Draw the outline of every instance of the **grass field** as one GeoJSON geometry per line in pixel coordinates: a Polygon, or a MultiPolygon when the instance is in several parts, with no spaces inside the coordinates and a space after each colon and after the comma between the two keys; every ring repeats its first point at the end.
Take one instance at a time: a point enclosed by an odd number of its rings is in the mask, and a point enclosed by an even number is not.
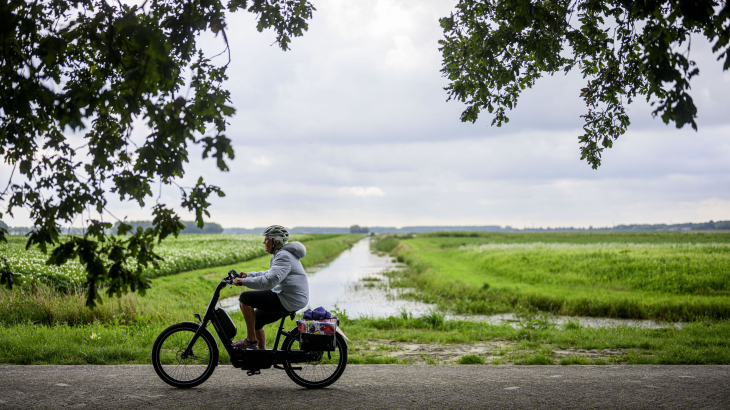
{"type": "MultiPolygon", "coordinates": [[[[406,312],[396,317],[348,319],[345,312],[338,312],[350,341],[349,363],[506,364],[730,364],[730,322],[724,317],[728,304],[728,234],[678,233],[650,234],[441,234],[379,238],[372,246],[383,252],[390,252],[409,265],[403,273],[394,273],[394,283],[416,288],[411,296],[438,304],[442,309],[475,313],[519,312],[527,318],[517,327],[445,320],[442,311],[415,318],[406,312]],[[682,328],[646,329],[628,326],[598,329],[587,328],[574,321],[559,327],[538,319],[550,312],[615,317],[685,319],[682,328]]],[[[19,292],[0,290],[0,363],[29,364],[149,364],[152,342],[164,328],[182,320],[192,320],[192,313],[203,311],[220,276],[230,268],[247,271],[267,269],[268,255],[237,263],[156,278],[147,296],[128,295],[120,299],[110,299],[95,312],[84,308],[82,295],[59,295],[46,286],[29,287],[19,292]]],[[[315,237],[307,241],[308,255],[303,260],[305,267],[331,259],[363,236],[346,235],[333,237],[315,237]]],[[[231,314],[241,333],[244,327],[241,313],[231,314]]],[[[224,289],[221,297],[237,295],[242,288],[224,289]]],[[[267,326],[268,342],[271,346],[276,324],[267,326]]],[[[221,350],[221,361],[226,364],[230,358],[221,350]]]]}
{"type": "MultiPolygon", "coordinates": [[[[366,318],[342,321],[342,327],[350,339],[349,364],[404,364],[415,363],[438,364],[595,364],[730,364],[730,324],[726,321],[687,324],[684,328],[644,329],[623,326],[615,328],[593,329],[573,324],[564,328],[545,326],[518,328],[457,321],[446,321],[436,315],[427,318],[393,317],[384,319],[366,318]]],[[[156,317],[148,321],[141,320],[124,325],[93,323],[81,326],[58,325],[54,326],[20,325],[0,327],[0,363],[19,364],[150,364],[152,344],[162,330],[182,317],[191,321],[191,313],[205,308],[205,302],[170,314],[169,318],[156,317]]],[[[277,324],[266,326],[267,343],[272,346],[277,324]]],[[[244,329],[240,312],[231,315],[239,328],[239,338],[244,329]]],[[[220,362],[228,364],[229,358],[222,348],[220,362]]],[[[286,328],[293,328],[295,324],[287,319],[286,328]]],[[[184,273],[184,277],[189,279],[192,273],[184,273]]]]}
{"type": "Polygon", "coordinates": [[[519,311],[541,311],[568,315],[679,321],[730,318],[730,233],[686,233],[512,234],[440,233],[403,238],[383,237],[379,249],[392,252],[408,264],[409,269],[395,274],[395,284],[417,289],[411,296],[459,313],[491,313],[519,311]]]}
{"type": "MultiPolygon", "coordinates": [[[[129,294],[119,299],[109,299],[99,308],[92,310],[84,307],[84,296],[77,294],[61,295],[44,286],[10,291],[4,289],[0,290],[0,363],[31,364],[74,364],[149,363],[152,343],[163,328],[184,320],[194,320],[193,313],[204,311],[217,284],[229,269],[241,271],[257,271],[269,269],[269,255],[212,269],[208,268],[157,278],[145,296],[129,294]]],[[[324,235],[320,238],[315,235],[307,242],[307,256],[301,260],[305,268],[329,260],[361,239],[363,235],[324,235]]],[[[246,288],[234,287],[221,291],[221,298],[237,295],[246,288]]],[[[242,325],[242,314],[236,313],[236,322],[242,325]]],[[[223,350],[221,360],[229,360],[223,350]]]]}

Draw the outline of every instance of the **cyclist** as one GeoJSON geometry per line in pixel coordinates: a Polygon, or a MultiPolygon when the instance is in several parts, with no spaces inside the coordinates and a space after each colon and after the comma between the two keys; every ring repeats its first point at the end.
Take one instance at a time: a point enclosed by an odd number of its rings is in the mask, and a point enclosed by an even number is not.
{"type": "Polygon", "coordinates": [[[240,272],[242,278],[236,278],[233,283],[239,286],[244,285],[255,290],[242,292],[239,298],[239,303],[247,328],[247,337],[234,343],[234,348],[243,349],[266,348],[265,333],[262,326],[281,319],[283,313],[297,311],[307,305],[309,296],[309,288],[306,274],[300,261],[306,254],[306,247],[299,242],[287,243],[290,234],[284,227],[277,225],[271,225],[263,231],[265,251],[272,254],[269,270],[260,272],[240,272]]]}

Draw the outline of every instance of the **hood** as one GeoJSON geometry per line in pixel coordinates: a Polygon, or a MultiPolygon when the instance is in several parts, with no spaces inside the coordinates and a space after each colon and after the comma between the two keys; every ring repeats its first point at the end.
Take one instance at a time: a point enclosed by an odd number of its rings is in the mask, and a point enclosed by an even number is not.
{"type": "Polygon", "coordinates": [[[306,247],[300,242],[292,242],[285,244],[281,249],[289,252],[299,259],[303,258],[306,254],[306,247]]]}

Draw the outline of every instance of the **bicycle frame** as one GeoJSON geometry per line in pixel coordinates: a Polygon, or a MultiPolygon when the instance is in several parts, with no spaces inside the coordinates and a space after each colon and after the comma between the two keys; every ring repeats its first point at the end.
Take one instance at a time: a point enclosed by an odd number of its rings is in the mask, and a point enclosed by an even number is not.
{"type": "Polygon", "coordinates": [[[316,359],[316,353],[307,351],[286,351],[278,349],[281,336],[292,336],[293,332],[283,331],[284,322],[287,316],[294,318],[294,313],[288,314],[283,314],[277,333],[273,349],[254,349],[238,350],[233,348],[231,340],[226,334],[215,312],[217,303],[220,297],[221,290],[232,283],[231,276],[223,278],[216,288],[206,311],[198,328],[182,356],[184,358],[191,354],[193,346],[203,332],[208,332],[207,325],[212,323],[229,356],[234,367],[258,369],[272,367],[284,369],[278,366],[286,360],[290,362],[306,362],[316,359]]]}

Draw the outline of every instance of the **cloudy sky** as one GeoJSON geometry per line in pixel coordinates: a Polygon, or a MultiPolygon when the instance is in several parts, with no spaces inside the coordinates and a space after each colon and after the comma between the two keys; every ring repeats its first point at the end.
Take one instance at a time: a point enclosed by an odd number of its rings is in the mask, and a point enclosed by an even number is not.
{"type": "MultiPolygon", "coordinates": [[[[213,200],[211,220],[228,227],[251,227],[278,224],[296,226],[510,225],[515,227],[608,226],[624,223],[675,223],[730,219],[730,71],[723,72],[707,44],[699,38],[692,42],[692,57],[698,61],[701,74],[693,83],[692,93],[699,110],[697,133],[689,127],[679,130],[651,117],[648,103],[637,102],[630,108],[632,127],[603,157],[605,163],[596,171],[580,159],[578,141],[585,107],[578,95],[583,83],[580,75],[557,76],[541,79],[536,87],[523,93],[517,108],[510,113],[511,122],[501,128],[491,127],[488,115],[473,124],[459,122],[462,104],[446,101],[437,41],[442,37],[437,18],[448,15],[454,2],[424,0],[394,1],[312,0],[317,10],[305,36],[294,40],[288,53],[273,45],[273,32],[257,33],[253,16],[243,12],[228,19],[232,58],[228,84],[237,111],[227,134],[234,142],[236,157],[229,173],[218,172],[213,161],[193,160],[183,183],[191,184],[200,175],[225,190],[227,197],[213,200]]],[[[150,219],[149,210],[113,202],[113,213],[133,219],[150,219]]],[[[202,39],[211,56],[222,49],[222,41],[211,36],[202,39]]],[[[161,202],[180,203],[176,190],[164,190],[161,202]]],[[[10,225],[27,225],[27,217],[19,211],[10,225]]],[[[10,168],[0,166],[0,181],[7,180],[10,168]]]]}

